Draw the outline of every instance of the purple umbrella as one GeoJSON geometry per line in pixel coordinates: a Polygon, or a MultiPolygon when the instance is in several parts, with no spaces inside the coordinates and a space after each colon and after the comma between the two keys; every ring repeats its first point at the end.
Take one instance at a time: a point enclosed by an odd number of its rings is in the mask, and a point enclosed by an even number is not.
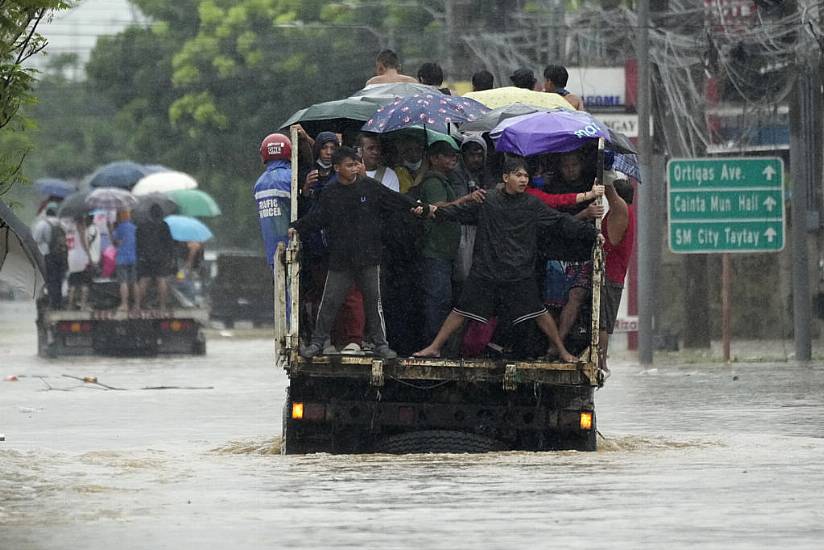
{"type": "Polygon", "coordinates": [[[382,106],[362,128],[364,132],[385,133],[406,128],[425,128],[449,135],[449,125],[471,121],[490,110],[486,107],[473,99],[436,93],[402,97],[397,99],[392,103],[382,106]]]}
{"type": "MultiPolygon", "coordinates": [[[[497,151],[513,153],[523,156],[528,156],[547,153],[561,153],[576,150],[588,142],[603,138],[610,144],[611,138],[609,130],[605,125],[587,113],[580,111],[555,110],[546,112],[538,112],[514,117],[504,120],[490,132],[490,136],[495,142],[497,151]]],[[[612,148],[620,152],[635,152],[626,150],[620,143],[611,142],[612,148]]]]}

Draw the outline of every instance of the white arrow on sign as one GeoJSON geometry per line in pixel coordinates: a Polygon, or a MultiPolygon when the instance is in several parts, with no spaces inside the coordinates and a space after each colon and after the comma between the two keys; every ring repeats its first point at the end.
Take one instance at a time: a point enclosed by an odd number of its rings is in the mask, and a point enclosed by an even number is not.
{"type": "Polygon", "coordinates": [[[776,173],[776,171],[771,165],[767,165],[762,172],[762,176],[763,175],[766,177],[767,181],[771,181],[773,177],[776,173]]]}
{"type": "Polygon", "coordinates": [[[777,235],[777,233],[774,229],[770,227],[765,231],[764,235],[766,236],[769,243],[772,243],[774,239],[777,235]]]}
{"type": "Polygon", "coordinates": [[[771,197],[767,197],[763,203],[766,208],[770,213],[777,204],[777,201],[771,197]]]}

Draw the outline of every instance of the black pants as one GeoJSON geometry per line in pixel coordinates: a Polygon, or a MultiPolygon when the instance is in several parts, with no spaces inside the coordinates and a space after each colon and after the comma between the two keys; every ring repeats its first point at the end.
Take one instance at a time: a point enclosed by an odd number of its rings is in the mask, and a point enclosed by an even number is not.
{"type": "Polygon", "coordinates": [[[46,277],[46,286],[50,309],[57,310],[62,308],[62,286],[67,268],[63,259],[50,254],[45,255],[46,277]]]}

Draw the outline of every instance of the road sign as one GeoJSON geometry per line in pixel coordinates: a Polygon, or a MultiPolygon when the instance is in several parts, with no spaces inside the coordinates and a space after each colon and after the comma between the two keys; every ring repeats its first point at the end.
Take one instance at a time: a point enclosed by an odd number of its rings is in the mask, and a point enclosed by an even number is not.
{"type": "Polygon", "coordinates": [[[785,243],[784,197],[783,178],[784,168],[782,159],[777,157],[751,157],[747,158],[718,158],[672,159],[667,163],[669,241],[670,249],[676,253],[768,252],[782,250],[785,243]]]}

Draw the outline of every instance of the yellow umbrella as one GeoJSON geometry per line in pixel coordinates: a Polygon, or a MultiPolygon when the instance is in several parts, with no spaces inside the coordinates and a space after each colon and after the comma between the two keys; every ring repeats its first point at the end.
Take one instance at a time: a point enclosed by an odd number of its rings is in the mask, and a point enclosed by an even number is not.
{"type": "Polygon", "coordinates": [[[569,110],[575,110],[560,94],[552,93],[540,92],[512,86],[504,87],[475,92],[471,92],[464,94],[464,96],[475,100],[492,109],[507,106],[516,103],[520,103],[548,109],[559,108],[569,110]]]}

